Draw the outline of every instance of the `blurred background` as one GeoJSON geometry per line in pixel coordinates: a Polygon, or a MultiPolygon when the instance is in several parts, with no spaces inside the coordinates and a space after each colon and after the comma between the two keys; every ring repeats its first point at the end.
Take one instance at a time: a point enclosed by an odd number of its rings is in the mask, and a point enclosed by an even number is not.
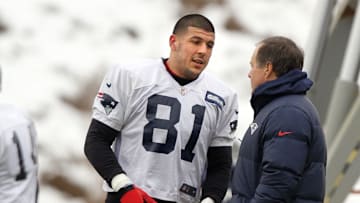
{"type": "MultiPolygon", "coordinates": [[[[215,25],[216,33],[215,47],[207,71],[214,73],[238,91],[240,101],[239,124],[237,135],[240,139],[252,120],[252,110],[249,104],[250,86],[247,76],[250,58],[256,42],[270,35],[283,35],[291,38],[305,49],[312,35],[311,26],[317,14],[316,1],[312,0],[157,0],[134,0],[130,1],[120,0],[16,0],[0,2],[0,64],[3,70],[3,85],[0,101],[14,104],[24,109],[34,119],[38,134],[39,154],[40,192],[39,203],[102,203],[105,195],[101,188],[102,179],[89,164],[83,153],[83,144],[91,117],[91,106],[105,71],[112,65],[121,62],[147,57],[156,58],[169,56],[168,40],[177,19],[185,14],[196,12],[206,15],[215,25]]],[[[347,200],[348,203],[357,201],[353,193],[347,200]]]]}

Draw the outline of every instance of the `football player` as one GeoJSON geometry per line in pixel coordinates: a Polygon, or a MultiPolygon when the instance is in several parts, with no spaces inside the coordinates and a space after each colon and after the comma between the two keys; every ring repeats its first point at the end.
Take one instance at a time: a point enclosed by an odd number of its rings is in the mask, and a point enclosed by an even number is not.
{"type": "MultiPolygon", "coordinates": [[[[0,103],[0,108],[0,202],[5,203],[36,203],[38,194],[38,170],[36,144],[36,134],[33,122],[31,120],[25,113],[12,105],[0,103]]],[[[1,66],[0,68],[0,91],[1,89],[1,66]]]]}
{"type": "Polygon", "coordinates": [[[170,53],[169,58],[150,59],[127,64],[117,65],[110,69],[104,78],[94,102],[92,119],[85,142],[85,154],[91,163],[104,180],[104,189],[107,193],[106,203],[174,202],[189,203],[219,203],[224,198],[228,185],[232,163],[232,147],[237,121],[238,98],[236,93],[222,82],[208,73],[203,71],[207,65],[211,56],[214,45],[215,33],[212,23],[204,16],[197,14],[190,14],[179,19],[169,39],[170,53]]]}

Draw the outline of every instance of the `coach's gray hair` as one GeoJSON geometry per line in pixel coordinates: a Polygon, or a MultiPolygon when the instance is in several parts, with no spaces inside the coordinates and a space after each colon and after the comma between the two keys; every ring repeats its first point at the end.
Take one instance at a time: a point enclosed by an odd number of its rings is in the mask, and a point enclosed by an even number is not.
{"type": "Polygon", "coordinates": [[[261,66],[265,65],[268,62],[272,63],[276,76],[279,77],[292,70],[297,69],[302,70],[303,66],[304,57],[304,53],[302,49],[292,40],[286,37],[280,36],[273,36],[263,40],[258,43],[260,46],[257,53],[257,63],[261,66]]]}

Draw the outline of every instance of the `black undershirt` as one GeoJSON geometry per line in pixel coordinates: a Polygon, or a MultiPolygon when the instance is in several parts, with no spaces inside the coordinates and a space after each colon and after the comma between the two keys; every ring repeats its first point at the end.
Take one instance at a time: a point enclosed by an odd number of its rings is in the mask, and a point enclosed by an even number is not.
{"type": "Polygon", "coordinates": [[[167,63],[167,60],[169,59],[164,58],[162,59],[167,71],[168,71],[173,78],[182,86],[183,86],[195,80],[197,78],[193,79],[185,79],[178,76],[171,70],[167,63]]]}

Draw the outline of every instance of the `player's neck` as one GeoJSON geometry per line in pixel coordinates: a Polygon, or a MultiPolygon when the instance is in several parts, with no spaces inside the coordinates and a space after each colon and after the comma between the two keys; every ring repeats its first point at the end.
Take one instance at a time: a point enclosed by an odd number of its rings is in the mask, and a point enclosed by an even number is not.
{"type": "Polygon", "coordinates": [[[171,69],[168,62],[168,59],[163,58],[163,62],[166,69],[175,80],[182,86],[183,86],[195,80],[192,79],[192,80],[182,78],[179,76],[172,70],[171,69]]]}

